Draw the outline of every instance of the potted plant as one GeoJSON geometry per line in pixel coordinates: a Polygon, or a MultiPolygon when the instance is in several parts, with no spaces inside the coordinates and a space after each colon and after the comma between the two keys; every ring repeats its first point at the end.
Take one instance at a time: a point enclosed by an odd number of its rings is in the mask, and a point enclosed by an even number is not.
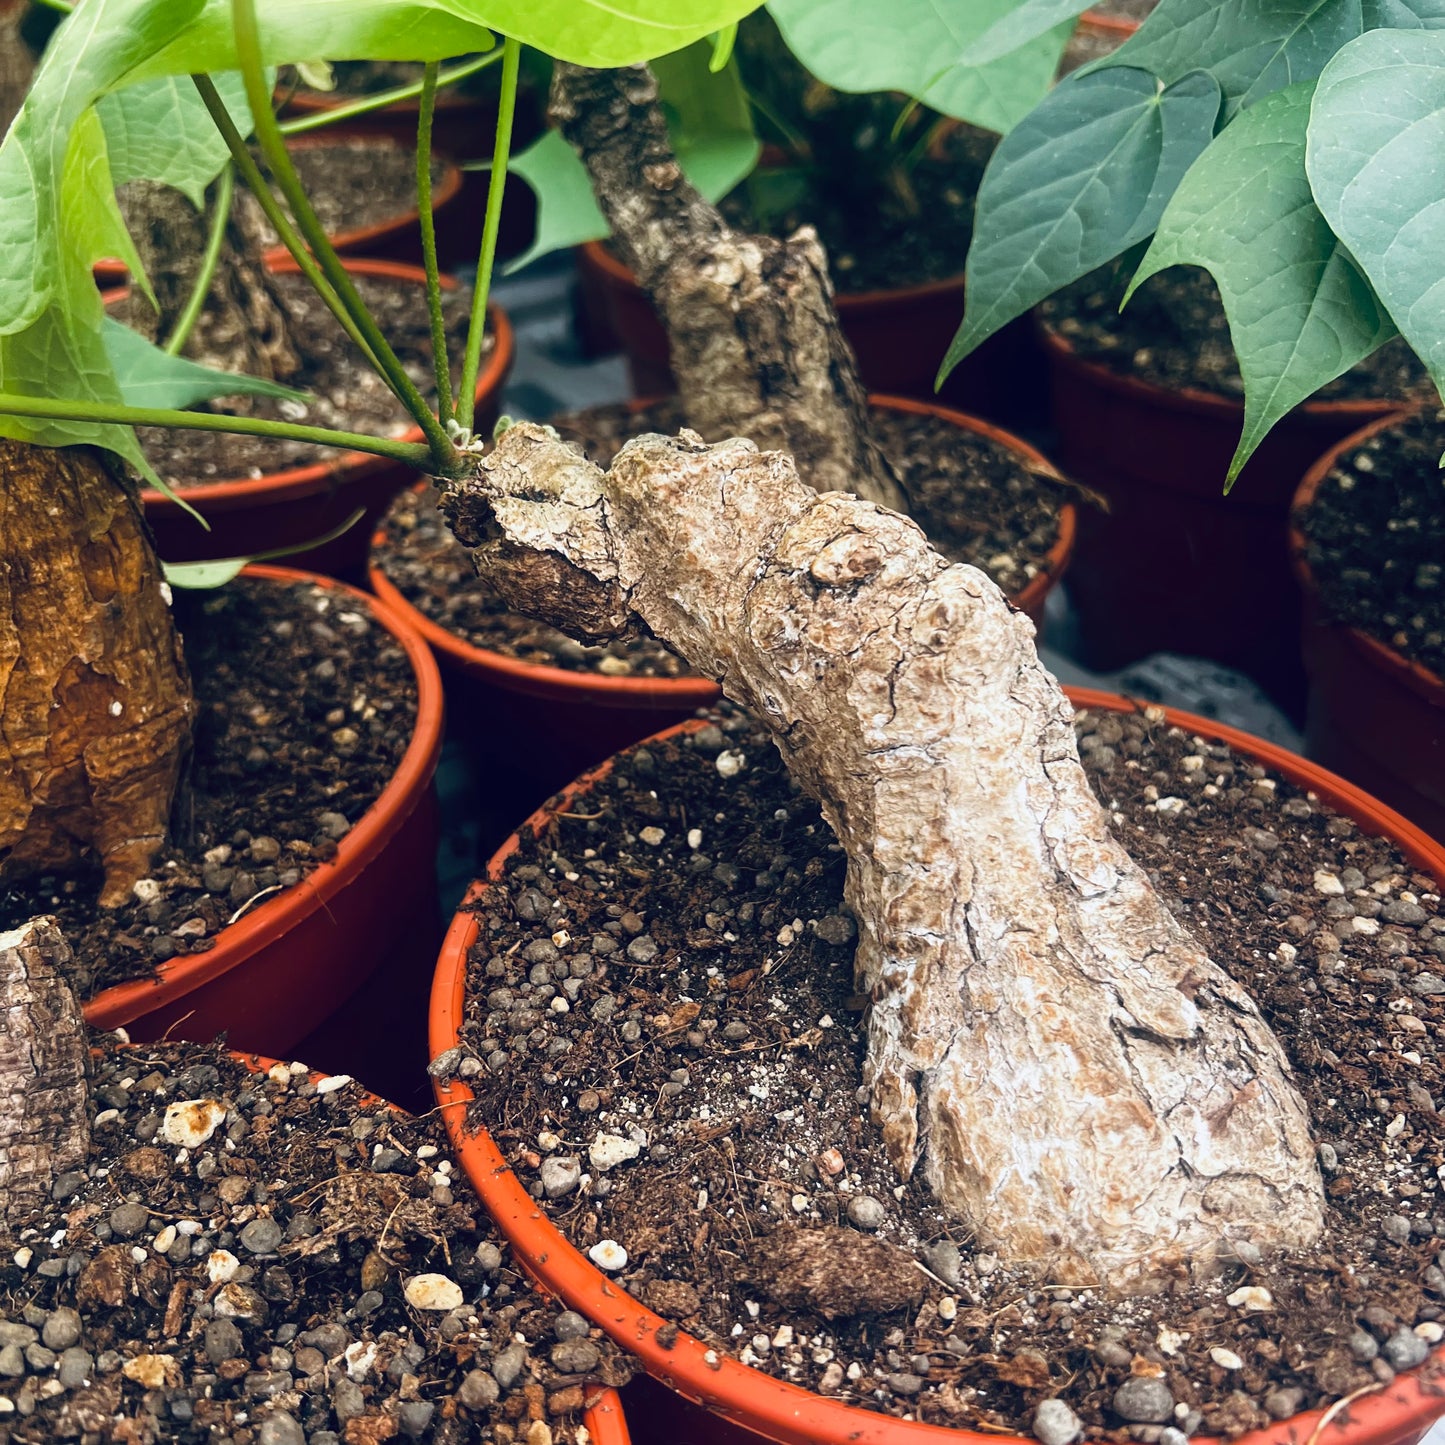
{"type": "Polygon", "coordinates": [[[246,1427],[268,1445],[333,1429],[349,1437],[443,1440],[485,1430],[497,1441],[626,1443],[628,1433],[614,1386],[627,1378],[629,1366],[605,1340],[594,1343],[584,1322],[545,1300],[513,1266],[448,1158],[440,1129],[390,1107],[350,1079],[208,1044],[129,1045],[117,1034],[87,1036],[67,984],[66,944],[53,918],[37,918],[0,939],[0,985],[8,1031],[0,1067],[5,1303],[0,1309],[0,1407],[10,1439],[28,1441],[98,1433],[182,1440],[246,1427]]]}

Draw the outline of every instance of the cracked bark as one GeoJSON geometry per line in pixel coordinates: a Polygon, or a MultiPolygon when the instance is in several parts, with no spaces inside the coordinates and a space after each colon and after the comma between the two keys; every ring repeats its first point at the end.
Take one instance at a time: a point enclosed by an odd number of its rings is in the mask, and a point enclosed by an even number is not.
{"type": "Polygon", "coordinates": [[[56,450],[0,439],[0,880],[72,869],[94,854],[105,869],[101,903],[112,906],[126,899],[164,841],[177,781],[189,746],[192,706],[189,678],[135,489],[109,471],[97,452],[79,448],[56,450]]]}
{"type": "MultiPolygon", "coordinates": [[[[282,382],[297,378],[302,364],[293,333],[295,322],[284,297],[262,261],[264,219],[252,195],[238,190],[234,197],[225,240],[202,314],[183,351],[188,358],[213,367],[282,382]]],[[[170,336],[197,283],[211,221],[179,191],[155,181],[134,181],[118,191],[122,212],[156,296],[158,308],[136,287],[113,311],[120,320],[158,344],[170,336]]],[[[227,408],[245,413],[255,402],[239,397],[227,408]]]]}
{"type": "Polygon", "coordinates": [[[89,1143],[89,1109],[86,1084],[88,1053],[81,1011],[66,980],[71,954],[54,918],[41,917],[0,935],[0,1220],[17,1230],[45,1203],[56,1175],[85,1165],[89,1143]]]}
{"type": "Polygon", "coordinates": [[[1280,1046],[1251,1001],[1176,923],[1112,834],[1077,759],[1070,706],[1035,654],[1032,626],[978,569],[945,562],[909,520],[841,492],[813,493],[785,457],[734,439],[708,448],[694,434],[632,441],[605,475],[544,428],[520,424],[443,501],[456,532],[513,607],[600,640],[640,621],[769,725],[795,778],[818,799],[848,858],[847,899],[859,923],[858,987],[870,997],[866,1083],[892,1159],[905,1176],[919,1166],[945,1206],[1007,1260],[1036,1263],[1057,1281],[1146,1291],[1229,1258],[1234,1239],[1266,1249],[1309,1245],[1322,1225],[1322,1192],[1305,1109],[1280,1046]]]}
{"type": "Polygon", "coordinates": [[[824,251],[811,227],[785,241],[735,232],[687,180],[678,165],[657,100],[656,82],[645,66],[598,72],[559,62],[555,68],[550,115],[587,164],[596,196],[625,258],[658,308],[669,335],[672,365],[689,425],[705,436],[746,435],[764,448],[790,451],[803,478],[819,490],[846,490],[906,513],[906,497],[871,428],[857,365],[838,325],[824,251]]]}

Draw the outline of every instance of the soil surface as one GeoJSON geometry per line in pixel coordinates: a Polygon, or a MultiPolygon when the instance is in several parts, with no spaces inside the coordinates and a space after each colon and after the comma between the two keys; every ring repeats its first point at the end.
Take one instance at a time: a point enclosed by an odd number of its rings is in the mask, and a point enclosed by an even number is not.
{"type": "MultiPolygon", "coordinates": [[[[1059,514],[1067,495],[1066,487],[1028,470],[1002,445],[960,430],[943,420],[877,409],[872,414],[884,448],[900,468],[916,517],[945,556],[980,566],[1010,595],[1016,595],[1041,571],[1058,536],[1059,514]]],[[[613,675],[676,677],[687,673],[686,664],[651,638],[620,639],[605,646],[586,646],[551,628],[508,611],[500,598],[476,577],[469,558],[436,511],[433,493],[405,493],[395,501],[383,525],[387,540],[372,557],[405,598],[436,623],[474,645],[531,663],[613,675]]],[[[563,435],[579,442],[592,460],[607,466],[626,440],[649,431],[675,433],[685,422],[679,405],[673,399],[636,411],[619,404],[553,420],[563,435]]]]}
{"type": "Polygon", "coordinates": [[[1445,415],[1431,409],[1384,431],[1342,457],[1321,484],[1311,505],[1296,518],[1307,540],[1307,555],[1327,617],[1361,629],[1445,679],[1445,479],[1438,464],[1445,447],[1445,415]]]}
{"type": "MultiPolygon", "coordinates": [[[[306,402],[262,398],[222,399],[202,408],[219,414],[257,416],[380,436],[401,436],[414,424],[379,375],[373,371],[302,276],[276,278],[298,321],[293,333],[303,349],[304,373],[292,386],[310,397],[306,402]]],[[[336,458],[338,449],[273,438],[142,428],[137,433],[157,473],[180,488],[263,476],[336,458]]],[[[414,382],[428,399],[434,397],[435,387],[425,289],[417,283],[359,276],[356,280],[361,295],[414,382]]],[[[456,386],[464,344],[471,292],[461,288],[442,293],[456,386]]]]}
{"type": "Polygon", "coordinates": [[[136,888],[134,901],[112,911],[97,907],[100,871],[70,879],[45,878],[0,892],[0,931],[40,913],[55,914],[76,958],[75,989],[82,998],[123,980],[147,976],[158,962],[211,949],[224,925],[290,886],[336,852],[337,844],[385,789],[411,740],[417,708],[414,675],[400,645],[349,596],[311,585],[285,586],[242,578],[217,591],[176,594],[176,610],[195,690],[196,722],[191,770],[177,803],[171,842],[136,888]]]}
{"type": "Polygon", "coordinates": [[[443,1129],[363,1099],[358,1085],[342,1076],[317,1084],[299,1064],[254,1074],[216,1047],[182,1044],[120,1048],[105,1034],[92,1081],[93,1140],[89,1166],[56,1178],[47,1213],[5,1240],[0,1262],[0,1441],[24,1445],[79,1439],[89,1442],[234,1442],[243,1445],[366,1445],[393,1438],[455,1445],[474,1440],[537,1445],[576,1441],[588,1384],[625,1382],[630,1368],[606,1340],[532,1289],[449,1157],[443,1129]]]}
{"type": "MultiPolygon", "coordinates": [[[[338,103],[421,82],[424,75],[424,65],[418,62],[356,61],[331,62],[334,89],[328,92],[310,90],[303,85],[297,87],[297,76],[291,67],[282,68],[281,91],[289,94],[294,86],[310,98],[338,103]]],[[[451,95],[497,94],[500,65],[480,71],[438,91],[438,106],[448,104],[451,95]]],[[[460,56],[447,63],[448,69],[475,57],[460,56]]],[[[412,101],[410,105],[415,109],[418,102],[412,101]]]]}
{"type": "MultiPolygon", "coordinates": [[[[1145,282],[1121,314],[1118,308],[1133,270],[1111,263],[1041,303],[1038,312],[1047,326],[1067,340],[1079,355],[1117,372],[1172,389],[1196,389],[1243,401],[1243,384],[1230,340],[1228,324],[1215,282],[1205,270],[1193,267],[1173,267],[1145,282]]],[[[1404,399],[1425,394],[1429,387],[1427,372],[1411,350],[1398,337],[1316,393],[1317,400],[1404,399]]]]}
{"type": "MultiPolygon", "coordinates": [[[[417,210],[415,153],[383,138],[327,136],[324,131],[317,137],[297,141],[290,148],[291,159],[326,233],[331,236],[395,220],[417,210]]],[[[435,157],[430,167],[434,197],[445,173],[446,162],[435,157]]],[[[265,243],[276,244],[279,238],[263,220],[265,243]]]]}
{"type": "MultiPolygon", "coordinates": [[[[1169,1296],[1123,1300],[1042,1284],[981,1251],[937,1210],[922,1181],[897,1178],[861,1103],[864,999],[853,994],[854,923],[843,902],[844,859],[813,802],[792,785],[773,746],[747,717],[725,711],[690,737],[631,749],[604,783],[574,800],[541,839],[526,839],[479,910],[480,940],[471,953],[465,1047],[480,1099],[474,1115],[500,1135],[523,1181],[580,1249],[602,1256],[623,1286],[674,1322],[758,1369],[874,1410],[942,1423],[1031,1432],[1053,1445],[1077,1436],[1178,1445],[1190,1434],[1232,1436],[1379,1384],[1424,1361],[1445,1337],[1445,1128],[1445,923],[1436,882],[1310,796],[1228,750],[1164,724],[1162,709],[1079,715],[1080,752],[1118,831],[1176,914],[1259,1003],[1288,1050],[1313,1116],[1328,1204],[1327,1234],[1305,1255],[1265,1259],[1241,1241],[1238,1265],[1207,1286],[1182,1280],[1169,1296]]],[[[1445,1353],[1430,1366],[1445,1384],[1445,1353]]]]}

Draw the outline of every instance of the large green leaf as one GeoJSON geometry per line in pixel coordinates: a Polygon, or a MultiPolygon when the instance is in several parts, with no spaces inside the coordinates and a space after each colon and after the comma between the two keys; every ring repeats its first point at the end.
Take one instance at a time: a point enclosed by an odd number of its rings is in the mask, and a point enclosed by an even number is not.
{"type": "Polygon", "coordinates": [[[103,340],[125,404],[137,407],[183,409],[223,396],[254,395],[305,402],[305,394],[267,379],[220,371],[166,352],[115,319],[106,317],[103,328],[103,340]]]}
{"type": "Polygon", "coordinates": [[[1377,29],[1350,43],[1324,70],[1315,93],[1308,131],[1306,166],[1314,198],[1328,222],[1365,273],[1402,335],[1426,364],[1437,386],[1445,393],[1445,34],[1377,29]]]}
{"type": "Polygon", "coordinates": [[[1048,295],[1107,262],[1152,233],[1178,180],[1210,141],[1221,98],[1217,83],[1205,73],[1188,74],[1166,90],[1147,72],[1125,68],[1108,68],[1069,77],[999,144],[991,159],[979,191],[973,240],[966,265],[966,315],[943,363],[943,375],[990,335],[1048,295]]]}
{"type": "MultiPolygon", "coordinates": [[[[729,192],[754,169],[761,149],[752,128],[751,112],[734,62],[715,73],[710,67],[712,48],[705,42],[653,63],[674,149],[684,172],[701,193],[714,202],[729,192]]],[[[507,268],[513,271],[552,251],[607,237],[609,228],[595,200],[587,170],[571,146],[555,131],[549,131],[512,161],[510,169],[527,181],[538,197],[537,229],[532,246],[507,268]]]]}
{"type": "MultiPolygon", "coordinates": [[[[181,191],[200,209],[206,188],[220,172],[230,153],[189,76],[167,76],[130,86],[101,98],[96,107],[104,128],[112,178],[116,186],[142,179],[163,182],[181,191]]],[[[250,135],[252,123],[240,76],[234,72],[214,76],[216,87],[242,135],[250,135]]]]}
{"type": "Polygon", "coordinates": [[[998,59],[1045,34],[1057,26],[1072,21],[1090,6],[1091,0],[1012,0],[1011,6],[968,44],[962,55],[963,62],[972,66],[979,66],[998,59]]]}
{"type": "Polygon", "coordinates": [[[1209,70],[1219,81],[1229,105],[1248,104],[1268,92],[1317,77],[1334,52],[1364,30],[1379,26],[1416,27],[1445,25],[1445,0],[1162,0],[1134,36],[1102,63],[1137,66],[1150,71],[1168,83],[1195,69],[1209,70]]]}
{"type": "Polygon", "coordinates": [[[969,49],[1013,13],[1020,0],[785,0],[769,0],[768,8],[793,53],[819,79],[838,90],[854,93],[899,90],[946,114],[1004,133],[1029,112],[1048,90],[1072,26],[1072,17],[1025,38],[1019,45],[983,63],[972,62],[969,49]]]}
{"type": "Polygon", "coordinates": [[[1275,93],[1247,109],[1215,139],[1184,176],[1165,211],[1152,244],[1130,286],[1129,295],[1147,278],[1172,265],[1193,264],[1209,269],[1219,287],[1245,386],[1245,415],[1242,435],[1226,479],[1231,484],[1258,443],[1284,414],[1391,338],[1396,331],[1363,277],[1314,204],[1305,171],[1306,134],[1314,85],[1311,80],[1275,93]]]}

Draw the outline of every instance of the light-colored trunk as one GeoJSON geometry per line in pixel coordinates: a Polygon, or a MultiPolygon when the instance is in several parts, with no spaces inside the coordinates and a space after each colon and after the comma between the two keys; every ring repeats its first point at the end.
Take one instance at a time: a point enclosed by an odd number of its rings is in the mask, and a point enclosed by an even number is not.
{"type": "Polygon", "coordinates": [[[82,448],[50,449],[0,439],[0,880],[72,869],[89,854],[97,855],[106,873],[100,901],[111,906],[126,900],[165,839],[177,782],[189,747],[193,705],[189,677],[135,488],[108,471],[99,454],[82,448]]]}
{"type": "Polygon", "coordinates": [[[669,335],[672,365],[689,425],[706,436],[744,435],[765,447],[789,451],[806,481],[819,490],[847,490],[904,512],[906,497],[872,432],[855,360],[838,326],[824,251],[810,227],[786,241],[735,232],[686,179],[674,154],[658,102],[656,82],[645,66],[595,72],[559,62],[555,71],[550,114],[586,162],[599,203],[627,260],[660,311],[669,335]]]}
{"type": "Polygon", "coordinates": [[[81,1012],[68,983],[69,949],[53,917],[39,917],[0,935],[0,1220],[16,1229],[45,1204],[56,1176],[84,1166],[89,1146],[90,1118],[86,1084],[88,1052],[81,1012]]]}
{"type": "Polygon", "coordinates": [[[1228,1257],[1235,1239],[1266,1249],[1308,1245],[1322,1226],[1322,1193],[1306,1112],[1279,1044],[1251,1001],[1178,925],[1112,834],[1077,758],[1069,704],[1036,656],[1031,625],[978,569],[944,561],[910,521],[838,491],[818,495],[800,482],[790,459],[735,440],[708,448],[694,435],[633,441],[605,475],[543,428],[521,424],[443,501],[456,531],[512,605],[575,633],[602,637],[639,620],[770,727],[794,777],[818,799],[848,858],[847,899],[859,922],[858,987],[870,997],[866,1074],[874,1117],[902,1174],[920,1166],[945,1206],[1009,1261],[1034,1262],[1059,1281],[1146,1290],[1228,1257]]]}

